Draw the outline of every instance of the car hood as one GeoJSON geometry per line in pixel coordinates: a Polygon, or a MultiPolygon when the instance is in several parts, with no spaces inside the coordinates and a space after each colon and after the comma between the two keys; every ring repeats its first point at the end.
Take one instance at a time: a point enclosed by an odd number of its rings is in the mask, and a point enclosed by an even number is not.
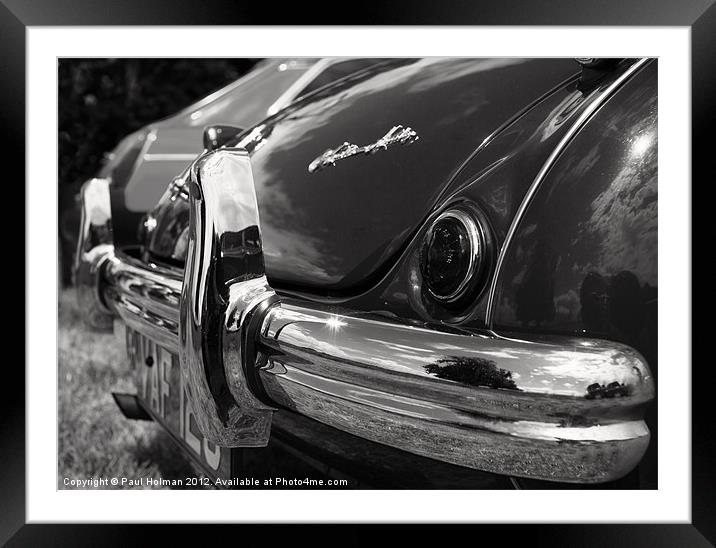
{"type": "MultiPolygon", "coordinates": [[[[566,59],[505,59],[454,59],[398,60],[359,74],[316,92],[254,128],[233,144],[249,149],[256,187],[267,273],[275,287],[317,289],[328,294],[360,291],[383,275],[433,209],[441,206],[442,195],[457,171],[484,140],[578,70],[576,62],[566,59]],[[416,138],[341,159],[318,170],[309,171],[309,165],[327,150],[349,143],[362,147],[379,142],[395,125],[414,130],[416,138]]],[[[173,225],[172,234],[178,234],[177,221],[187,216],[174,201],[172,206],[157,209],[159,223],[149,246],[154,255],[168,256],[172,242],[163,226],[173,225]]]]}

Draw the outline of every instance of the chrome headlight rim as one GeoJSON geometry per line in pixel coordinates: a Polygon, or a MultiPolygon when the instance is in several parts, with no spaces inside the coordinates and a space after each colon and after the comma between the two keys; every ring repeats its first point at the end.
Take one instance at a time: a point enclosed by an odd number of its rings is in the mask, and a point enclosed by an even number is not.
{"type": "Polygon", "coordinates": [[[467,297],[475,295],[484,276],[490,256],[489,249],[489,233],[484,221],[474,208],[467,204],[459,204],[448,207],[433,220],[424,235],[420,255],[420,268],[423,280],[423,286],[432,299],[438,303],[447,307],[456,307],[464,303],[467,297]],[[456,288],[448,293],[442,294],[431,288],[426,276],[429,247],[435,230],[444,220],[452,220],[457,222],[465,232],[469,246],[467,258],[468,263],[463,276],[456,288]]]}

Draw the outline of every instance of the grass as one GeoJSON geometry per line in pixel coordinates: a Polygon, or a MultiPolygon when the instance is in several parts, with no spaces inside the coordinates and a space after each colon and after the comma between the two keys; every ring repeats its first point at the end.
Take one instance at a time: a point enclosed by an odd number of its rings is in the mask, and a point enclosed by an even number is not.
{"type": "MultiPolygon", "coordinates": [[[[132,374],[127,363],[123,332],[117,329],[115,334],[101,334],[90,332],[84,325],[76,303],[74,289],[59,290],[58,365],[58,488],[65,490],[64,479],[123,478],[182,479],[201,475],[189,460],[157,423],[146,421],[133,421],[125,418],[114,402],[110,392],[136,393],[132,374]]],[[[121,487],[98,487],[102,489],[121,487]]]]}

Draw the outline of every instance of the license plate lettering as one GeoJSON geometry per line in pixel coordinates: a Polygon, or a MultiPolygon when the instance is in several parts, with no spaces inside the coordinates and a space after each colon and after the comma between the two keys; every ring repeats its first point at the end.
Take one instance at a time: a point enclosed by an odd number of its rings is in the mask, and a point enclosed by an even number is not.
{"type": "Polygon", "coordinates": [[[184,440],[191,449],[206,462],[209,467],[213,470],[218,470],[221,458],[221,449],[215,445],[211,443],[199,433],[195,418],[188,400],[182,377],[180,377],[181,392],[180,403],[180,431],[184,440]]]}
{"type": "Polygon", "coordinates": [[[127,354],[136,373],[138,395],[159,422],[173,433],[182,443],[207,469],[218,473],[223,477],[230,477],[230,449],[219,447],[207,440],[200,432],[186,394],[178,357],[137,332],[127,329],[127,354]]]}

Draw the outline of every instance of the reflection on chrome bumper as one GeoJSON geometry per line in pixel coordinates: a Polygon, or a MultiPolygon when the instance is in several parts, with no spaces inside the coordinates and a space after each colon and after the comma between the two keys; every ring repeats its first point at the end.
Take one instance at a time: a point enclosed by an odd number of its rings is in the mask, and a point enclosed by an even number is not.
{"type": "MultiPolygon", "coordinates": [[[[138,331],[179,354],[190,400],[202,432],[211,441],[226,446],[263,446],[269,441],[272,410],[282,406],[347,432],[427,457],[496,473],[568,482],[596,483],[619,478],[635,467],[649,443],[649,432],[643,420],[644,408],[654,396],[654,381],[643,358],[631,348],[610,341],[556,337],[534,339],[510,338],[493,333],[435,330],[278,297],[268,285],[264,271],[258,216],[249,161],[243,150],[225,149],[202,156],[185,179],[191,194],[191,230],[186,272],[167,270],[115,253],[109,241],[97,237],[92,218],[83,224],[76,269],[82,305],[104,318],[110,311],[138,331]]],[[[84,188],[84,209],[95,212],[93,200],[108,200],[108,194],[92,190],[103,183],[93,181],[84,188]]]]}

